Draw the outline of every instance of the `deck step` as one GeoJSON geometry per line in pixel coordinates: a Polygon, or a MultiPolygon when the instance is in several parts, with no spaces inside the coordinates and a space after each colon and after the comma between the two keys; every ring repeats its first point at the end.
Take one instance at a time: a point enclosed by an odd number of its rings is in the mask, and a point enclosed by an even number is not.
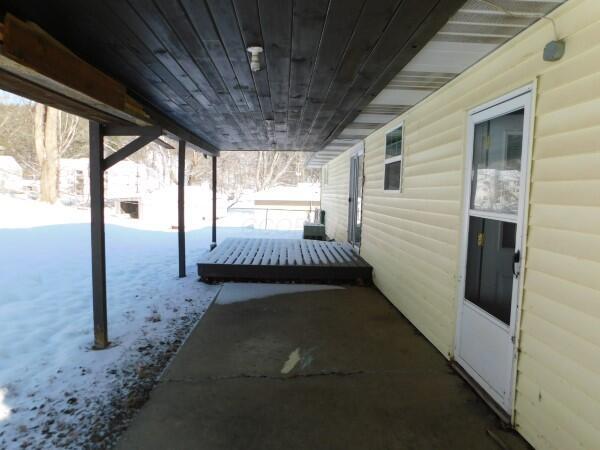
{"type": "Polygon", "coordinates": [[[206,254],[198,264],[198,275],[205,282],[234,281],[295,282],[299,283],[362,284],[372,284],[372,268],[354,249],[350,244],[346,243],[299,239],[272,239],[228,238],[212,251],[206,254]]]}

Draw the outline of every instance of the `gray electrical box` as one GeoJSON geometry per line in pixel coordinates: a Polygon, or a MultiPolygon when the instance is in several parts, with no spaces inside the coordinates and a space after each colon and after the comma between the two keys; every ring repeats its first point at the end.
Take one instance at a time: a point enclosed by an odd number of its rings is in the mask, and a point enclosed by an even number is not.
{"type": "Polygon", "coordinates": [[[321,224],[305,223],[303,231],[303,239],[326,240],[325,225],[321,224]]]}

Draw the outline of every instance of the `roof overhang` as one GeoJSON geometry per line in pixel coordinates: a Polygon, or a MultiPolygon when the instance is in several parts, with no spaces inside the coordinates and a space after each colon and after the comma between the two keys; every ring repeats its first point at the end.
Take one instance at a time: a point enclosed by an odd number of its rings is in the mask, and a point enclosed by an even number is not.
{"type": "Polygon", "coordinates": [[[567,0],[541,0],[533,2],[529,0],[469,0],[448,21],[416,55],[412,60],[405,65],[379,93],[349,124],[336,130],[337,138],[313,154],[307,165],[314,168],[319,167],[338,156],[394,118],[400,115],[442,87],[458,75],[560,5],[567,0]]]}
{"type": "MultiPolygon", "coordinates": [[[[209,152],[221,150],[293,150],[316,151],[335,141],[363,109],[444,25],[466,0],[201,0],[91,0],[5,0],[0,7],[3,41],[0,65],[0,88],[103,122],[155,125],[209,152]],[[251,71],[249,47],[262,47],[258,62],[261,70],[251,71]]],[[[363,129],[357,128],[355,134],[341,139],[361,136],[363,129]]]]}

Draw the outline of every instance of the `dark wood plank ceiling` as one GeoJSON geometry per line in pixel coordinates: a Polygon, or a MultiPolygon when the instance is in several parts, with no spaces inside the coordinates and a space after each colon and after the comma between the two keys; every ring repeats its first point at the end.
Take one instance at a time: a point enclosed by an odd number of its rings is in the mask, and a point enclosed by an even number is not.
{"type": "Polygon", "coordinates": [[[89,0],[4,0],[2,11],[36,23],[78,55],[123,83],[142,100],[152,105],[182,126],[223,150],[319,150],[339,134],[448,20],[465,0],[89,0]],[[246,48],[252,45],[265,47],[261,59],[263,70],[252,73],[246,48]]]}

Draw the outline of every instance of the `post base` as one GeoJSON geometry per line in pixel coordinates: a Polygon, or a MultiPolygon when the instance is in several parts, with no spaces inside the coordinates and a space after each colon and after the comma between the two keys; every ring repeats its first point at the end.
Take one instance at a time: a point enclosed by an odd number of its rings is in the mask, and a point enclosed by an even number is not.
{"type": "Polygon", "coordinates": [[[98,340],[97,337],[92,347],[92,350],[102,350],[106,349],[110,347],[110,342],[107,340],[98,340]]]}

